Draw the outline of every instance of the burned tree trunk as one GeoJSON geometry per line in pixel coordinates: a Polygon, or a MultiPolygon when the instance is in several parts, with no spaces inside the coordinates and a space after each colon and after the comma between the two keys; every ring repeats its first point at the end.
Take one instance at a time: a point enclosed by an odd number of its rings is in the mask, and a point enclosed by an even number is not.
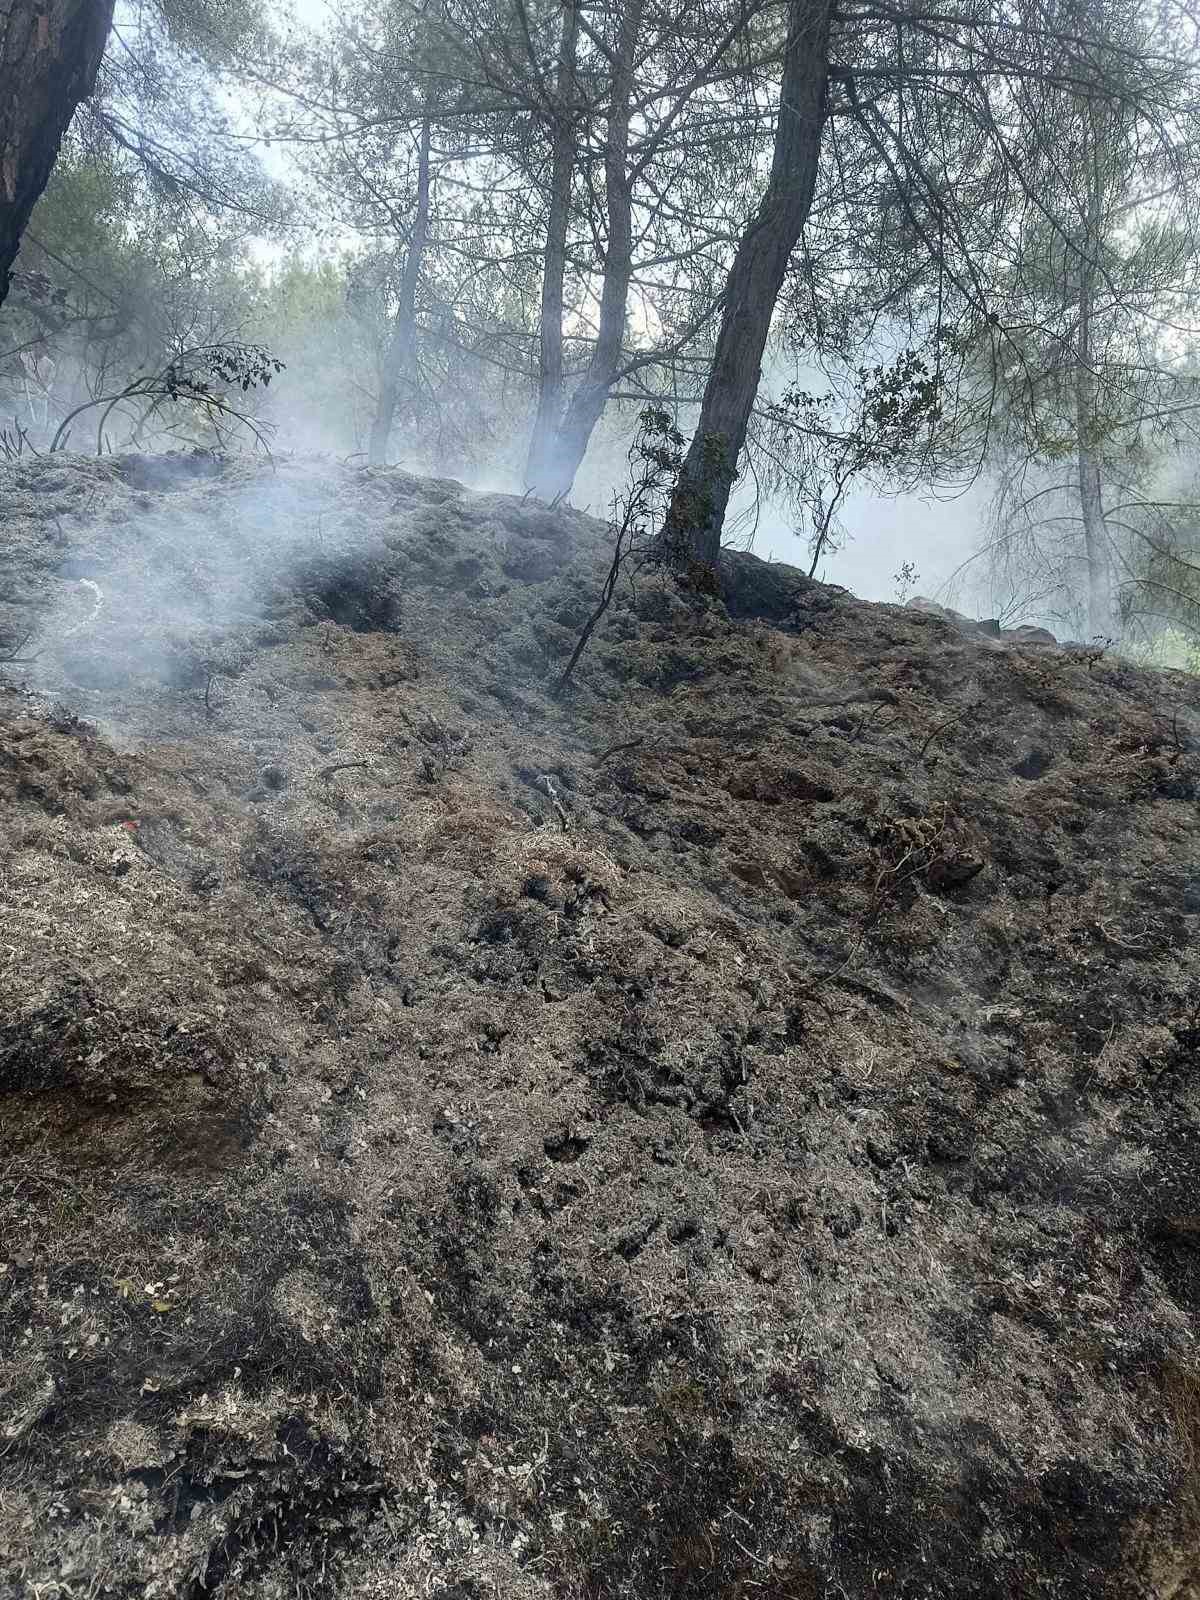
{"type": "Polygon", "coordinates": [[[28,219],[49,178],[65,132],[79,102],[92,93],[112,20],[115,0],[10,0],[0,8],[0,305],[7,295],[11,271],[28,219]]]}
{"type": "Polygon", "coordinates": [[[550,191],[540,305],[538,403],[526,465],[526,483],[531,486],[544,486],[549,480],[552,467],[555,431],[562,410],[564,385],[563,339],[564,283],[573,173],[577,157],[575,120],[569,109],[574,98],[579,15],[572,0],[568,0],[564,10],[555,92],[550,191]]]}
{"type": "Polygon", "coordinates": [[[661,533],[665,552],[676,563],[716,566],[725,514],[760,377],[761,363],[776,303],[790,258],[809,215],[818,171],[825,122],[832,0],[790,0],[786,51],[770,179],[758,211],[740,241],[727,279],[721,324],[697,426],[661,533]]]}
{"type": "Polygon", "coordinates": [[[428,115],[422,123],[419,142],[415,217],[401,280],[398,303],[391,335],[383,357],[380,390],[369,440],[368,458],[371,465],[386,464],[390,438],[402,389],[411,395],[416,385],[417,330],[416,325],[416,301],[428,241],[430,205],[431,125],[428,115]]]}
{"type": "Polygon", "coordinates": [[[1089,168],[1079,247],[1078,321],[1074,354],[1074,392],[1078,482],[1087,579],[1088,627],[1091,640],[1112,640],[1119,631],[1115,620],[1112,578],[1112,550],[1104,513],[1103,484],[1099,439],[1103,431],[1099,424],[1093,331],[1103,226],[1104,196],[1100,133],[1097,128],[1097,113],[1089,106],[1085,111],[1089,168]]]}
{"type": "Polygon", "coordinates": [[[1087,578],[1088,622],[1089,635],[1093,640],[1110,641],[1118,634],[1112,589],[1112,553],[1104,512],[1101,464],[1093,433],[1096,426],[1095,409],[1095,380],[1090,368],[1088,337],[1091,308],[1091,284],[1080,295],[1080,325],[1076,378],[1077,470],[1087,578]]]}
{"type": "Polygon", "coordinates": [[[608,116],[604,152],[605,198],[608,222],[597,336],[591,359],[553,435],[543,449],[538,472],[529,474],[529,488],[542,499],[555,500],[569,493],[599,418],[603,413],[621,361],[632,272],[633,237],[632,194],[628,168],[633,78],[642,14],[642,0],[627,0],[621,19],[613,59],[612,101],[608,116]]]}

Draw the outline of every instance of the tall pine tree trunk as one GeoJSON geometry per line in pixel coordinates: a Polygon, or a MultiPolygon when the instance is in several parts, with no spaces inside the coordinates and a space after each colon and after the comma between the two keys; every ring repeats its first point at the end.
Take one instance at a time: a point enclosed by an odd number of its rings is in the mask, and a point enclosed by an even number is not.
{"type": "Polygon", "coordinates": [[[530,483],[531,491],[550,501],[568,494],[605,405],[622,360],[629,289],[632,273],[632,193],[629,172],[630,111],[636,50],[641,26],[642,0],[628,0],[620,21],[614,57],[611,106],[606,130],[604,164],[607,228],[598,329],[591,359],[544,454],[542,469],[530,483]]]}
{"type": "Polygon", "coordinates": [[[1102,225],[1103,189],[1100,140],[1091,108],[1085,112],[1089,129],[1088,156],[1090,163],[1080,263],[1075,360],[1075,418],[1078,482],[1086,568],[1089,637],[1102,640],[1116,638],[1117,628],[1112,589],[1112,553],[1104,515],[1101,461],[1097,438],[1096,374],[1093,341],[1095,294],[1102,225]]]}
{"type": "Polygon", "coordinates": [[[1091,286],[1080,296],[1080,336],[1077,356],[1076,395],[1077,469],[1086,566],[1089,637],[1093,639],[1112,639],[1116,637],[1116,622],[1112,589],[1112,559],[1103,506],[1101,462],[1092,435],[1095,425],[1095,380],[1090,368],[1087,331],[1091,315],[1091,286]]]}
{"type": "Polygon", "coordinates": [[[368,445],[368,460],[373,465],[385,464],[396,412],[402,391],[412,392],[416,382],[416,299],[427,245],[429,224],[431,125],[427,116],[422,123],[419,142],[416,205],[413,226],[401,281],[399,299],[392,331],[382,366],[380,390],[368,445]]]}
{"type": "Polygon", "coordinates": [[[7,0],[0,8],[0,305],[8,293],[11,270],[29,217],[49,178],[65,132],[79,102],[92,93],[112,21],[115,0],[7,0]]]}
{"type": "Polygon", "coordinates": [[[770,180],[756,215],[740,241],[727,280],[720,328],[699,418],[662,530],[663,549],[678,564],[698,563],[711,568],[717,564],[724,519],[761,374],[761,366],[773,313],[789,262],[809,215],[818,172],[826,114],[832,0],[790,0],[785,58],[770,180]]]}
{"type": "Polygon", "coordinates": [[[573,0],[565,0],[555,91],[555,120],[553,124],[550,191],[540,302],[538,404],[527,458],[525,484],[535,490],[549,482],[556,428],[562,414],[564,393],[563,326],[565,268],[573,173],[576,160],[575,121],[568,108],[573,104],[579,15],[573,0]]]}

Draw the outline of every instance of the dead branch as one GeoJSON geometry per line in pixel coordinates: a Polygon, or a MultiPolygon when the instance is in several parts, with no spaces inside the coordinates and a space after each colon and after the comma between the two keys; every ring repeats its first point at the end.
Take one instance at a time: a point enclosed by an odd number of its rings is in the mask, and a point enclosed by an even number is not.
{"type": "Polygon", "coordinates": [[[645,736],[643,735],[630,740],[619,742],[609,747],[595,758],[594,765],[598,767],[602,765],[614,755],[639,747],[645,742],[645,736]]]}
{"type": "Polygon", "coordinates": [[[33,636],[32,629],[13,649],[11,653],[4,655],[0,655],[0,665],[15,664],[28,664],[36,660],[42,652],[36,651],[27,657],[20,654],[33,636]]]}

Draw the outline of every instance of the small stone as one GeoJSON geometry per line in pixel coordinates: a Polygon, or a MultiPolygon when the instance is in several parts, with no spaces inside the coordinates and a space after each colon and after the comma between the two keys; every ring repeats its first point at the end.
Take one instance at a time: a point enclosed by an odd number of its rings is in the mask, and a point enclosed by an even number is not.
{"type": "Polygon", "coordinates": [[[928,868],[927,877],[930,886],[935,892],[963,887],[984,870],[985,864],[983,860],[963,852],[956,852],[949,856],[935,858],[928,868]]]}

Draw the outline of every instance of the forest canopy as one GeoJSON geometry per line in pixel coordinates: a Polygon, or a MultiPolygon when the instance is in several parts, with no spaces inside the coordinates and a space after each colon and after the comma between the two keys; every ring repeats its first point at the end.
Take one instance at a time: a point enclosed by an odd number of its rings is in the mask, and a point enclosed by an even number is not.
{"type": "MultiPolygon", "coordinates": [[[[0,451],[312,448],[510,487],[552,501],[618,492],[640,416],[667,414],[684,441],[658,531],[659,552],[693,574],[717,566],[722,540],[746,538],[765,506],[797,535],[789,557],[828,571],[856,496],[986,489],[990,517],[974,533],[959,586],[1010,621],[1045,620],[1074,635],[1187,653],[1200,627],[1196,396],[1198,86],[1195,28],[1185,12],[1132,0],[941,0],[931,8],[874,0],[724,0],[698,9],[667,0],[341,0],[292,12],[267,0],[128,0],[116,6],[101,63],[91,39],[62,35],[79,104],[26,223],[0,318],[0,451]]],[[[19,71],[10,21],[4,69],[19,71]]]]}

